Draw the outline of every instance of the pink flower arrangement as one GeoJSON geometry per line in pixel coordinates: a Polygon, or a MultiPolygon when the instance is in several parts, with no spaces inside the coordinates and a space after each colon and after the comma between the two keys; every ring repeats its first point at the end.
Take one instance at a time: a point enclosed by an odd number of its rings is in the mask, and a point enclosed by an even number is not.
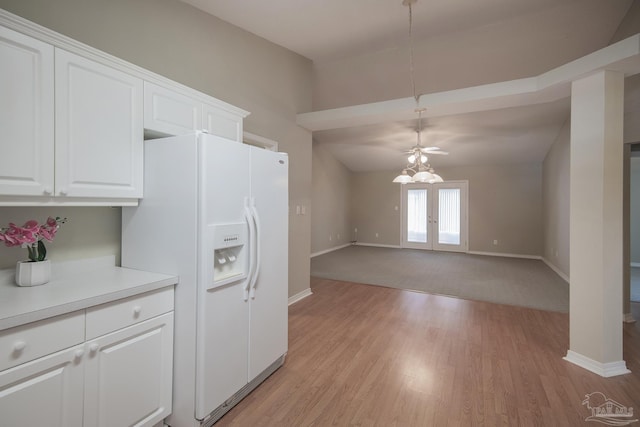
{"type": "Polygon", "coordinates": [[[42,261],[46,259],[46,249],[43,240],[53,241],[59,227],[66,222],[66,218],[55,217],[55,218],[49,217],[45,223],[40,226],[36,220],[28,220],[22,227],[18,226],[10,222],[8,227],[0,229],[0,241],[4,241],[5,245],[9,247],[20,246],[28,248],[29,259],[31,262],[42,261]]]}

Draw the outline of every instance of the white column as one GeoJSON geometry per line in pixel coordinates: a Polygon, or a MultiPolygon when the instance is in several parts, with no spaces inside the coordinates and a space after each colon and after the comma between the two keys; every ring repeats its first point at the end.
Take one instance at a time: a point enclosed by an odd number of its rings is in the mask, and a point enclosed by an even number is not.
{"type": "Polygon", "coordinates": [[[605,377],[628,373],[623,357],[622,327],[623,259],[623,121],[624,75],[618,72],[602,71],[572,83],[570,161],[570,347],[564,359],[605,377]]]}

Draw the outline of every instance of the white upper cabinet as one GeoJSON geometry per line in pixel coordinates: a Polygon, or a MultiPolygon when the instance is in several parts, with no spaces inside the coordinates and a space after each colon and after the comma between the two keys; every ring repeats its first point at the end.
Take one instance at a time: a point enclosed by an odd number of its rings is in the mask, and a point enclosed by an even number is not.
{"type": "Polygon", "coordinates": [[[204,103],[203,106],[203,127],[208,133],[236,141],[242,142],[243,138],[243,119],[242,117],[224,110],[216,106],[204,103]]]}
{"type": "Polygon", "coordinates": [[[0,195],[17,195],[40,196],[52,194],[54,186],[54,85],[53,80],[54,48],[50,45],[0,26],[0,153],[0,195]]]}
{"type": "Polygon", "coordinates": [[[55,159],[55,195],[71,197],[135,198],[142,197],[143,163],[143,84],[141,79],[74,54],[56,48],[55,55],[55,127],[56,148],[55,159]]]}
{"type": "Polygon", "coordinates": [[[204,130],[211,134],[219,136],[236,141],[242,142],[243,130],[243,119],[248,112],[241,110],[202,94],[180,92],[178,87],[174,90],[145,81],[144,86],[144,125],[147,135],[152,137],[180,135],[190,133],[199,130],[204,130]]]}
{"type": "Polygon", "coordinates": [[[36,206],[57,205],[80,206],[134,206],[143,197],[144,137],[179,135],[201,130],[242,143],[244,117],[248,112],[66,37],[0,9],[0,153],[0,206],[36,206]]]}
{"type": "Polygon", "coordinates": [[[146,81],[144,84],[144,127],[152,133],[160,136],[185,134],[197,130],[202,129],[202,110],[201,103],[191,98],[173,91],[146,81]]]}

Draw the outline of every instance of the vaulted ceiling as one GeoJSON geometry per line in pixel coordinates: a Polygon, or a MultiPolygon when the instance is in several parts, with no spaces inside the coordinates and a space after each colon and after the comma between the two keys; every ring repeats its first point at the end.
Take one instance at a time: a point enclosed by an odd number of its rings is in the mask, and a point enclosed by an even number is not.
{"type": "MultiPolygon", "coordinates": [[[[187,3],[313,60],[313,107],[317,111],[411,97],[410,42],[414,53],[413,75],[417,94],[430,94],[536,76],[593,52],[608,45],[632,4],[630,0],[418,0],[412,7],[412,42],[409,37],[409,9],[402,5],[402,0],[242,0],[182,0],[187,3]]],[[[455,165],[541,162],[569,116],[570,106],[568,96],[551,102],[448,115],[429,116],[422,121],[424,145],[434,145],[450,152],[449,156],[434,156],[429,160],[436,168],[455,165]]],[[[416,143],[417,118],[400,120],[392,116],[373,124],[360,124],[352,126],[348,123],[314,132],[314,143],[322,144],[352,171],[397,170],[404,165],[403,151],[416,143]]]]}

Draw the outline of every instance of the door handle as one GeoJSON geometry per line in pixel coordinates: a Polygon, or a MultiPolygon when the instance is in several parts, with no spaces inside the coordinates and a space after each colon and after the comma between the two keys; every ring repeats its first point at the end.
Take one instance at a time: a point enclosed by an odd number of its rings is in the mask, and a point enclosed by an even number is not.
{"type": "Polygon", "coordinates": [[[251,211],[254,223],[255,229],[255,250],[256,248],[255,271],[253,277],[251,281],[250,290],[250,295],[252,299],[255,298],[255,291],[257,283],[257,279],[259,274],[260,269],[261,257],[261,246],[260,242],[261,236],[261,231],[260,220],[255,204],[255,200],[256,199],[252,198],[251,203],[251,211]]]}
{"type": "Polygon", "coordinates": [[[245,199],[245,219],[249,228],[249,235],[247,249],[248,250],[249,264],[246,281],[243,291],[243,297],[244,301],[247,301],[249,297],[249,289],[253,274],[255,258],[253,255],[255,237],[254,236],[254,229],[253,220],[251,216],[251,211],[249,210],[248,203],[247,199],[245,199]]]}

